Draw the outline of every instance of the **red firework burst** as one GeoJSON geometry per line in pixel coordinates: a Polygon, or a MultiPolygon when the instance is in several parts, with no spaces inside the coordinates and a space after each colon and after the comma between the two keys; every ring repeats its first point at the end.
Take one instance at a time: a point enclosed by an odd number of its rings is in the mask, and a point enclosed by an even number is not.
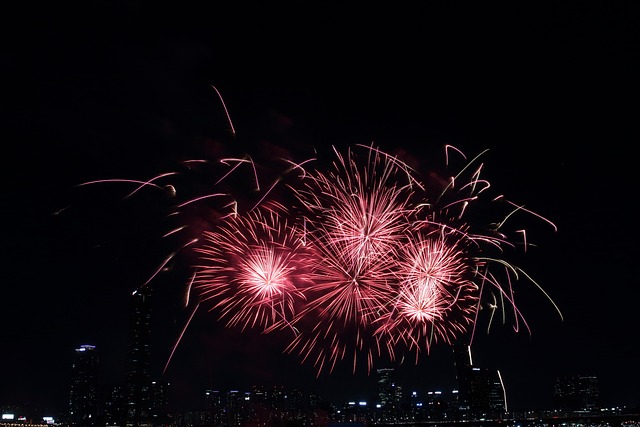
{"type": "Polygon", "coordinates": [[[393,157],[370,147],[365,151],[364,163],[354,151],[349,150],[346,157],[334,149],[337,159],[329,172],[309,171],[304,187],[295,193],[301,207],[301,215],[305,224],[305,239],[310,250],[314,255],[311,274],[312,284],[308,289],[309,303],[295,320],[300,332],[286,350],[299,351],[304,360],[311,359],[320,372],[326,365],[330,371],[341,358],[353,355],[354,371],[360,354],[364,354],[369,370],[379,352],[378,346],[370,339],[374,330],[373,324],[393,297],[397,285],[394,275],[394,255],[401,245],[405,231],[410,225],[407,219],[410,212],[411,181],[405,179],[402,185],[400,178],[406,176],[407,169],[393,157]]]}
{"type": "Polygon", "coordinates": [[[408,234],[406,242],[397,256],[395,273],[398,281],[397,292],[384,312],[377,320],[378,327],[375,333],[378,340],[385,345],[390,356],[394,358],[398,349],[407,347],[409,351],[415,351],[416,359],[423,348],[428,352],[432,342],[443,341],[451,344],[457,336],[464,334],[472,323],[479,298],[479,288],[472,280],[475,267],[469,258],[464,240],[457,234],[440,229],[426,235],[422,230],[408,234]]]}
{"type": "Polygon", "coordinates": [[[205,243],[195,250],[201,254],[202,263],[198,268],[194,286],[203,301],[210,301],[214,304],[210,310],[218,309],[220,318],[230,327],[239,326],[243,329],[250,327],[261,327],[266,331],[288,326],[301,302],[306,298],[302,291],[307,285],[307,256],[300,240],[300,234],[282,217],[283,207],[272,202],[244,215],[236,215],[229,217],[212,231],[206,231],[203,236],[205,243]]]}

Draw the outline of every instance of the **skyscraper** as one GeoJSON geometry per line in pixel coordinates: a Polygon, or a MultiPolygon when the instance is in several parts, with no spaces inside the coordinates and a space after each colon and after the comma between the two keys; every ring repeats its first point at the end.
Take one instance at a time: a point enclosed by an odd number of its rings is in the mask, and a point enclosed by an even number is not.
{"type": "Polygon", "coordinates": [[[122,384],[114,384],[105,386],[103,393],[102,412],[105,427],[121,427],[126,417],[125,408],[126,410],[126,401],[125,390],[122,384]]]}
{"type": "Polygon", "coordinates": [[[149,426],[151,409],[151,352],[150,348],[151,334],[151,287],[141,287],[131,294],[131,304],[129,333],[128,362],[126,377],[126,418],[125,422],[127,427],[149,426]]]}
{"type": "Polygon", "coordinates": [[[584,411],[588,412],[600,409],[599,398],[600,400],[599,391],[598,380],[596,376],[588,376],[578,375],[574,376],[556,378],[554,385],[553,400],[555,409],[574,411],[584,411]]]}
{"type": "Polygon", "coordinates": [[[458,388],[458,409],[461,415],[467,415],[473,417],[499,416],[507,411],[506,395],[502,379],[499,371],[473,365],[470,346],[459,343],[454,345],[454,359],[458,388]]]}
{"type": "Polygon", "coordinates": [[[78,426],[92,426],[97,422],[98,406],[98,354],[95,346],[91,345],[81,345],[75,352],[72,368],[69,401],[69,425],[73,427],[78,426]]]}
{"type": "Polygon", "coordinates": [[[150,421],[153,426],[165,426],[171,423],[168,414],[168,397],[169,383],[162,381],[152,381],[150,390],[151,394],[150,403],[150,421]]]}
{"type": "Polygon", "coordinates": [[[395,388],[394,369],[392,368],[381,368],[377,370],[377,390],[379,402],[382,407],[390,407],[394,400],[394,386],[395,388]]]}
{"type": "Polygon", "coordinates": [[[472,363],[471,351],[468,345],[460,343],[456,343],[453,347],[455,372],[458,386],[458,393],[457,397],[458,401],[458,409],[461,413],[465,413],[469,411],[470,399],[470,375],[472,363]]]}
{"type": "Polygon", "coordinates": [[[469,378],[469,405],[471,414],[477,417],[496,417],[507,412],[505,392],[501,376],[499,371],[493,369],[483,368],[472,366],[469,378]]]}
{"type": "Polygon", "coordinates": [[[396,422],[399,414],[399,406],[401,399],[400,399],[402,390],[396,383],[396,378],[394,368],[382,368],[377,370],[377,390],[379,402],[382,410],[381,413],[381,421],[386,422],[396,422]]]}

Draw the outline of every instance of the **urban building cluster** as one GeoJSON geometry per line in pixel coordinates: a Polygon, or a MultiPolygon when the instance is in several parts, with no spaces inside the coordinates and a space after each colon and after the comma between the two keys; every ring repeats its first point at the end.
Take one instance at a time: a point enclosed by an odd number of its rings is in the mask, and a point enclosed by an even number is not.
{"type": "MultiPolygon", "coordinates": [[[[329,426],[335,424],[383,425],[420,423],[442,421],[502,420],[514,418],[507,405],[506,394],[500,372],[474,365],[469,345],[459,344],[453,346],[453,357],[458,388],[450,391],[430,391],[423,395],[413,391],[407,392],[397,380],[393,368],[383,368],[376,371],[377,388],[375,402],[354,401],[336,405],[311,392],[272,387],[255,386],[249,390],[203,390],[202,407],[197,410],[170,414],[168,398],[170,384],[153,380],[151,372],[151,308],[149,287],[131,294],[130,335],[125,383],[105,386],[98,382],[99,364],[98,349],[92,345],[83,345],[76,349],[72,369],[67,414],[44,414],[41,409],[15,406],[0,406],[2,414],[1,426],[23,426],[29,424],[53,424],[74,427],[157,427],[164,426],[187,427],[212,426],[329,426]]],[[[592,376],[576,376],[557,379],[554,391],[554,416],[563,415],[596,413],[600,410],[597,378],[592,376]]]]}

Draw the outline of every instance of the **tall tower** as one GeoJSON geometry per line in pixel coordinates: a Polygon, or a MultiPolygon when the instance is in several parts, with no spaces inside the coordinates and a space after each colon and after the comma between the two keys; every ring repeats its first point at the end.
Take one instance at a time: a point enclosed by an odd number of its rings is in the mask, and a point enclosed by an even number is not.
{"type": "Polygon", "coordinates": [[[97,397],[98,389],[98,356],[95,345],[82,345],[75,350],[75,355],[72,368],[69,402],[69,425],[73,427],[86,427],[94,425],[97,421],[98,403],[97,397]]]}
{"type": "Polygon", "coordinates": [[[126,377],[126,417],[125,426],[130,427],[146,426],[150,424],[151,400],[151,353],[150,349],[151,333],[151,287],[144,287],[136,290],[131,296],[129,332],[128,363],[126,377]]]}

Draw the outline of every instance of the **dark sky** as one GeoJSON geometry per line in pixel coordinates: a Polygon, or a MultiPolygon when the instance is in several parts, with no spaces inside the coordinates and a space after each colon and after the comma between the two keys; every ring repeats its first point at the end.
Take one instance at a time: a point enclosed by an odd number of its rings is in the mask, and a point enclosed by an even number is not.
{"type": "MultiPolygon", "coordinates": [[[[482,160],[493,190],[554,221],[557,231],[534,219],[526,226],[537,246],[517,260],[562,310],[563,320],[536,286],[525,286],[517,299],[533,333],[496,323],[488,335],[479,327],[472,350],[476,364],[502,371],[511,408],[550,408],[553,378],[568,375],[597,375],[604,405],[640,405],[637,341],[638,309],[636,217],[637,141],[638,6],[630,2],[556,2],[550,7],[496,3],[492,6],[408,7],[353,10],[308,7],[297,9],[165,9],[114,2],[94,2],[75,10],[48,6],[8,11],[2,37],[4,205],[1,331],[0,404],[36,401],[64,411],[74,347],[87,343],[99,346],[104,382],[123,380],[128,294],[147,280],[177,243],[159,238],[166,229],[167,202],[146,196],[123,201],[129,187],[114,185],[77,187],[81,182],[109,178],[146,179],[175,169],[181,160],[248,154],[270,170],[281,155],[301,160],[336,147],[372,143],[411,162],[422,175],[444,163],[444,145],[454,145],[471,156],[488,149],[482,160]],[[211,85],[220,91],[237,133],[233,137],[220,100],[211,85]]],[[[212,314],[200,309],[177,349],[164,377],[173,384],[176,407],[198,406],[204,388],[230,389],[259,384],[315,389],[334,401],[367,398],[368,375],[352,373],[348,362],[316,380],[313,368],[293,355],[282,355],[283,338],[225,330],[212,314]]],[[[179,258],[152,283],[157,287],[155,370],[160,375],[176,337],[191,312],[180,308],[180,291],[190,276],[188,257],[179,258]]],[[[400,366],[408,389],[451,389],[454,385],[453,359],[447,345],[434,345],[430,354],[400,366]]],[[[205,182],[187,182],[196,191],[205,182]]]]}

